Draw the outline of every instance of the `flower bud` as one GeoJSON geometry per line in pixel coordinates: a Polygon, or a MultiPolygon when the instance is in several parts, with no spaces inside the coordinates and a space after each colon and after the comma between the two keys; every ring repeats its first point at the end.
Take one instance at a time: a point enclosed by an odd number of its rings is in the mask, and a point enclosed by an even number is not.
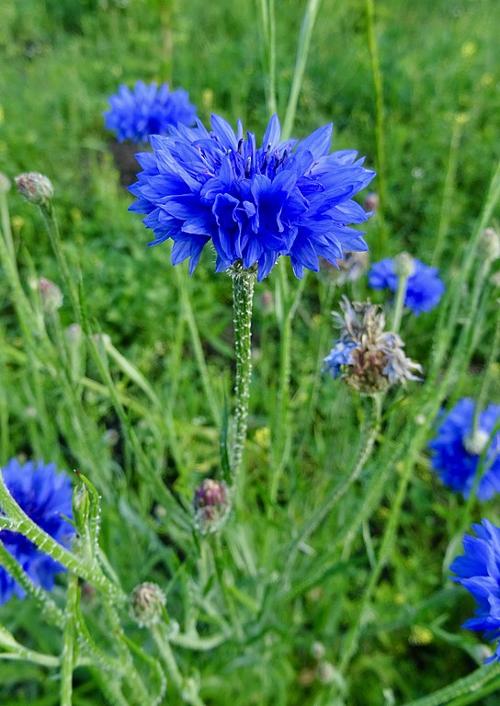
{"type": "Polygon", "coordinates": [[[37,282],[38,290],[43,310],[47,314],[53,314],[63,306],[63,295],[59,287],[54,282],[42,276],[37,282]]]}
{"type": "Polygon", "coordinates": [[[66,328],[65,333],[67,339],[70,344],[76,344],[74,345],[80,344],[82,340],[83,334],[81,326],[77,323],[72,323],[66,328]]]}
{"type": "Polygon", "coordinates": [[[166,602],[166,597],[163,591],[157,584],[150,582],[145,582],[135,587],[131,595],[130,602],[130,610],[132,616],[139,626],[144,627],[150,627],[156,624],[160,621],[166,602]]]}
{"type": "Polygon", "coordinates": [[[395,268],[396,274],[400,277],[407,279],[415,272],[415,265],[414,258],[410,254],[406,252],[402,252],[394,258],[395,268]]]}
{"type": "Polygon", "coordinates": [[[194,504],[195,522],[198,530],[203,534],[213,533],[219,530],[226,520],[229,514],[231,505],[227,486],[223,481],[207,478],[198,487],[195,492],[193,504],[194,504]]]}
{"type": "Polygon", "coordinates": [[[0,173],[0,194],[2,193],[6,194],[10,189],[11,187],[11,183],[7,176],[1,172],[0,173]]]}
{"type": "Polygon", "coordinates": [[[45,176],[37,172],[24,173],[16,177],[15,180],[19,193],[32,203],[42,206],[47,206],[54,194],[53,186],[50,180],[45,176]]]}
{"type": "Polygon", "coordinates": [[[380,202],[379,195],[374,192],[370,192],[366,197],[364,201],[363,206],[364,210],[368,212],[375,212],[379,208],[380,202]]]}
{"type": "Polygon", "coordinates": [[[479,428],[474,431],[474,432],[464,439],[464,446],[467,452],[473,455],[480,456],[486,448],[489,440],[489,433],[479,428]]]}

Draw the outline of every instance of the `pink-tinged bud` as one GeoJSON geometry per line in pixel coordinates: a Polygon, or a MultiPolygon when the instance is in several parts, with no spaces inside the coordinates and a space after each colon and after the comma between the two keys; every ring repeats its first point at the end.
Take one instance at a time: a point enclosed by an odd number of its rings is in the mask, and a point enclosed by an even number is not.
{"type": "Polygon", "coordinates": [[[41,277],[38,281],[38,289],[42,305],[43,311],[48,314],[53,314],[63,306],[63,295],[59,287],[53,282],[47,278],[41,277]]]}
{"type": "Polygon", "coordinates": [[[130,612],[135,621],[142,627],[150,627],[160,622],[166,603],[166,597],[163,591],[157,584],[149,582],[144,582],[134,588],[130,600],[130,612]]]}
{"type": "Polygon", "coordinates": [[[213,533],[220,529],[229,515],[231,505],[228,488],[224,482],[213,479],[205,479],[198,487],[195,492],[193,504],[195,513],[195,522],[198,530],[203,534],[213,533]]]}
{"type": "Polygon", "coordinates": [[[42,174],[37,172],[24,173],[16,177],[15,180],[19,193],[32,203],[42,206],[47,206],[51,200],[54,194],[53,186],[50,180],[42,174]]]}
{"type": "Polygon", "coordinates": [[[363,206],[364,210],[368,212],[374,212],[378,210],[380,204],[380,200],[378,194],[374,192],[370,192],[366,197],[364,201],[363,206]]]}

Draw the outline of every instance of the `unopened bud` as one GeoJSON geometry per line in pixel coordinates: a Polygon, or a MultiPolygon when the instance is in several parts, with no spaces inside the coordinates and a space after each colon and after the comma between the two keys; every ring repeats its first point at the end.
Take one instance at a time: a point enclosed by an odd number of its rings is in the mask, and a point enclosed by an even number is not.
{"type": "Polygon", "coordinates": [[[63,306],[63,295],[59,287],[54,282],[42,276],[38,281],[38,289],[43,310],[48,314],[53,314],[63,306]]]}
{"type": "Polygon", "coordinates": [[[0,194],[2,193],[6,193],[10,190],[11,186],[11,183],[7,176],[1,172],[0,173],[0,194]]]}
{"type": "Polygon", "coordinates": [[[50,201],[54,194],[53,186],[50,180],[42,174],[37,172],[24,173],[16,177],[15,180],[19,193],[32,203],[42,206],[46,206],[50,201]]]}
{"type": "Polygon", "coordinates": [[[196,490],[193,501],[195,514],[195,522],[198,529],[202,534],[214,533],[222,527],[229,514],[231,505],[230,501],[228,488],[224,482],[209,478],[204,480],[196,490]]]}
{"type": "Polygon", "coordinates": [[[131,595],[130,604],[130,608],[131,614],[135,621],[142,627],[150,627],[156,624],[160,621],[166,602],[166,597],[163,591],[157,584],[150,582],[145,582],[135,587],[131,595]]]}
{"type": "Polygon", "coordinates": [[[464,439],[464,446],[467,452],[473,455],[480,456],[486,448],[489,440],[489,434],[485,431],[481,429],[478,429],[470,435],[464,439]]]}
{"type": "Polygon", "coordinates": [[[414,258],[409,254],[405,252],[402,252],[394,258],[395,268],[396,273],[400,277],[409,278],[414,273],[415,269],[415,265],[414,258]]]}
{"type": "Polygon", "coordinates": [[[370,192],[366,197],[363,204],[364,211],[372,212],[376,211],[379,207],[380,203],[379,195],[374,192],[370,192]]]}

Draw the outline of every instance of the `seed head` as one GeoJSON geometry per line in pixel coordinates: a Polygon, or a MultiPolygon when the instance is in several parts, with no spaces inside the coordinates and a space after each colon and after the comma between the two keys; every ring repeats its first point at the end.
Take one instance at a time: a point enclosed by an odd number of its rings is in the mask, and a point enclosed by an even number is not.
{"type": "Polygon", "coordinates": [[[42,174],[37,172],[28,172],[20,175],[15,178],[16,185],[20,194],[24,196],[29,202],[42,206],[47,206],[51,200],[54,194],[53,186],[50,180],[42,174]]]}
{"type": "Polygon", "coordinates": [[[130,612],[135,621],[142,627],[151,627],[159,622],[164,608],[166,604],[166,598],[164,593],[160,587],[156,584],[151,582],[145,582],[135,587],[131,595],[130,602],[130,612]]]}
{"type": "Polygon", "coordinates": [[[199,531],[203,534],[213,533],[219,530],[227,519],[230,511],[231,505],[228,488],[224,482],[213,479],[207,478],[196,489],[193,502],[195,515],[195,523],[199,531]]]}

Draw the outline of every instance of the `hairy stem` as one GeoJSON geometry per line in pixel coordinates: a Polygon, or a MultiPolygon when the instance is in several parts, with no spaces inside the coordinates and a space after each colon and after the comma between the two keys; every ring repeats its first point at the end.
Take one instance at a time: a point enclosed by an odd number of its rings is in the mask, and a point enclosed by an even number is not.
{"type": "Polygon", "coordinates": [[[232,474],[232,484],[236,485],[240,474],[247,429],[251,373],[252,366],[251,357],[251,331],[253,296],[255,280],[255,272],[235,267],[231,273],[233,285],[233,305],[236,370],[235,385],[234,434],[232,448],[231,468],[232,474]]]}

